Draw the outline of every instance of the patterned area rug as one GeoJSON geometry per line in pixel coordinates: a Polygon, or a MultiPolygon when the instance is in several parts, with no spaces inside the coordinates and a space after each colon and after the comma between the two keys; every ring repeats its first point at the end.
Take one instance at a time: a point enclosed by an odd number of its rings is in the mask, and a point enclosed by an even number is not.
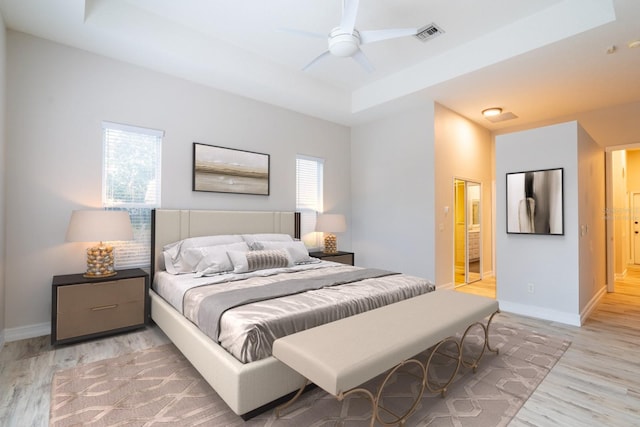
{"type": "MultiPolygon", "coordinates": [[[[232,412],[172,344],[81,366],[55,373],[52,383],[50,425],[56,427],[81,425],[102,426],[261,426],[369,426],[372,403],[359,395],[353,395],[340,402],[319,388],[306,393],[278,419],[271,410],[246,422],[232,412]]],[[[491,345],[500,349],[500,355],[486,352],[476,372],[462,366],[444,397],[426,392],[407,422],[407,426],[506,426],[570,345],[568,341],[538,334],[534,331],[495,322],[491,328],[491,345]]],[[[407,370],[394,375],[385,388],[383,406],[400,413],[411,407],[419,382],[411,371],[407,370]]],[[[436,355],[429,376],[431,382],[448,378],[452,372],[450,359],[436,355]]],[[[480,338],[472,335],[466,346],[469,357],[480,348],[480,338]]],[[[369,381],[365,386],[374,392],[382,377],[369,381]]],[[[428,356],[426,352],[417,357],[424,362],[428,356]]]]}

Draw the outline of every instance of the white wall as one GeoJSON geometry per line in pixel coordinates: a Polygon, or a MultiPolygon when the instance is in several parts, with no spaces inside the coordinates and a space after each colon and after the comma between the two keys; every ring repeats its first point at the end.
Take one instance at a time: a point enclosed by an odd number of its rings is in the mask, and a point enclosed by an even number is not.
{"type": "MultiPolygon", "coordinates": [[[[164,130],[162,173],[162,207],[168,208],[295,210],[295,155],[303,154],[325,158],[325,209],[350,215],[350,135],[349,128],[262,103],[9,30],[7,34],[8,63],[7,120],[6,217],[6,318],[7,338],[18,338],[49,333],[51,286],[51,276],[84,271],[84,244],[65,243],[64,239],[69,216],[73,209],[101,206],[101,121],[105,120],[164,130]],[[192,145],[193,141],[271,154],[271,196],[191,192],[192,145]]],[[[350,249],[351,236],[349,231],[340,235],[341,248],[350,249]]]]}
{"type": "Polygon", "coordinates": [[[6,180],[5,175],[6,171],[5,150],[5,115],[6,95],[5,91],[6,85],[6,33],[2,15],[0,13],[0,168],[2,172],[0,172],[0,349],[2,349],[5,338],[5,209],[6,205],[5,200],[5,184],[6,180]]]}
{"type": "Polygon", "coordinates": [[[578,193],[580,234],[579,245],[579,314],[583,322],[588,315],[596,306],[600,299],[606,291],[606,244],[605,221],[605,158],[604,151],[578,123],[577,131],[578,143],[578,193]]]}
{"type": "Polygon", "coordinates": [[[441,105],[436,104],[435,111],[435,169],[435,217],[436,227],[435,231],[436,241],[436,282],[440,288],[454,285],[454,195],[453,186],[454,178],[468,180],[480,183],[482,191],[481,204],[481,222],[482,266],[484,275],[491,275],[493,266],[492,238],[494,231],[492,227],[492,212],[494,203],[492,199],[493,171],[493,140],[489,131],[441,105]],[[446,214],[445,207],[449,208],[446,214]]]}
{"type": "Polygon", "coordinates": [[[425,107],[352,128],[351,139],[352,231],[352,241],[357,265],[383,268],[423,277],[435,282],[434,197],[435,178],[434,173],[434,104],[425,107]]]}
{"type": "Polygon", "coordinates": [[[503,310],[573,324],[579,324],[579,230],[578,201],[579,197],[578,178],[578,126],[575,121],[496,137],[495,147],[496,181],[496,263],[497,297],[503,310]],[[506,173],[555,168],[564,167],[564,236],[506,234],[506,173]],[[534,284],[534,293],[528,293],[528,284],[534,284]]]}
{"type": "Polygon", "coordinates": [[[496,137],[496,212],[497,224],[496,239],[497,279],[498,283],[497,296],[503,310],[576,325],[580,325],[595,306],[605,291],[606,251],[604,209],[604,152],[577,122],[570,122],[496,137]],[[564,236],[507,234],[502,225],[506,224],[506,192],[504,176],[508,172],[564,167],[564,236]],[[534,293],[528,291],[528,284],[534,284],[534,293]]]}

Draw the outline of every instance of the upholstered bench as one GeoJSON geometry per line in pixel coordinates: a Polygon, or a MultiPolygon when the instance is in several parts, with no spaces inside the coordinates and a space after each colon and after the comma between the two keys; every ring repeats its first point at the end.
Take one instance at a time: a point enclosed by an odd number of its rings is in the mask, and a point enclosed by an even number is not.
{"type": "MultiPolygon", "coordinates": [[[[398,420],[402,422],[412,412],[428,383],[427,374],[431,356],[425,364],[409,359],[426,349],[436,346],[435,350],[444,342],[453,341],[457,349],[457,366],[448,384],[452,381],[461,363],[475,368],[486,347],[490,350],[488,339],[488,328],[493,317],[499,310],[497,301],[484,297],[448,290],[439,290],[300,332],[275,340],[272,355],[324,390],[340,399],[353,392],[362,392],[369,395],[373,403],[372,426],[378,417],[378,402],[381,393],[376,396],[359,386],[371,379],[390,370],[394,371],[408,362],[419,363],[423,371],[422,388],[412,408],[398,420]],[[461,348],[470,328],[479,324],[483,327],[485,340],[480,355],[470,363],[463,360],[461,348]],[[452,337],[464,331],[463,338],[456,342],[452,337]],[[486,327],[482,322],[488,317],[486,327]]],[[[446,393],[446,385],[440,391],[446,393]]],[[[300,394],[306,385],[300,389],[300,394]]]]}

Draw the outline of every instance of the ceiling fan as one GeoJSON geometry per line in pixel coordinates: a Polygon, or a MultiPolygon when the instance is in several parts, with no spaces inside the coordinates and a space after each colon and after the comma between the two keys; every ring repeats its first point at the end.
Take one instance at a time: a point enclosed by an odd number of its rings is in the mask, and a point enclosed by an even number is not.
{"type": "MultiPolygon", "coordinates": [[[[328,36],[328,49],[303,67],[303,71],[306,71],[322,60],[331,55],[342,57],[351,57],[363,67],[367,72],[371,72],[375,69],[360,48],[361,45],[379,41],[407,36],[416,35],[418,30],[417,28],[406,28],[364,31],[360,31],[355,28],[355,23],[357,15],[359,0],[343,0],[343,8],[341,21],[339,26],[332,29],[328,36]]],[[[325,38],[326,35],[297,30],[286,30],[290,32],[306,36],[325,38]]]]}

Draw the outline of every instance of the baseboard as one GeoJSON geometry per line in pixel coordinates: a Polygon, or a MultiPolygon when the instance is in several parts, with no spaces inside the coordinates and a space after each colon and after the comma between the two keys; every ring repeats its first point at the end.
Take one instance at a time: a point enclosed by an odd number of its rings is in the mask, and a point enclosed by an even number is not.
{"type": "Polygon", "coordinates": [[[625,268],[622,273],[616,273],[614,276],[615,280],[621,280],[625,278],[628,270],[625,268]]]}
{"type": "Polygon", "coordinates": [[[533,306],[499,300],[500,310],[506,312],[530,317],[557,322],[574,326],[581,326],[581,315],[568,313],[536,306],[533,306]]]}
{"type": "Polygon", "coordinates": [[[13,328],[9,328],[5,329],[5,338],[7,342],[17,341],[19,340],[38,337],[51,334],[51,324],[52,323],[48,322],[43,323],[19,327],[13,328]]]}
{"type": "Polygon", "coordinates": [[[591,314],[597,307],[601,300],[604,296],[607,291],[606,285],[600,288],[600,289],[589,302],[581,314],[581,325],[585,323],[585,322],[591,314]]]}

